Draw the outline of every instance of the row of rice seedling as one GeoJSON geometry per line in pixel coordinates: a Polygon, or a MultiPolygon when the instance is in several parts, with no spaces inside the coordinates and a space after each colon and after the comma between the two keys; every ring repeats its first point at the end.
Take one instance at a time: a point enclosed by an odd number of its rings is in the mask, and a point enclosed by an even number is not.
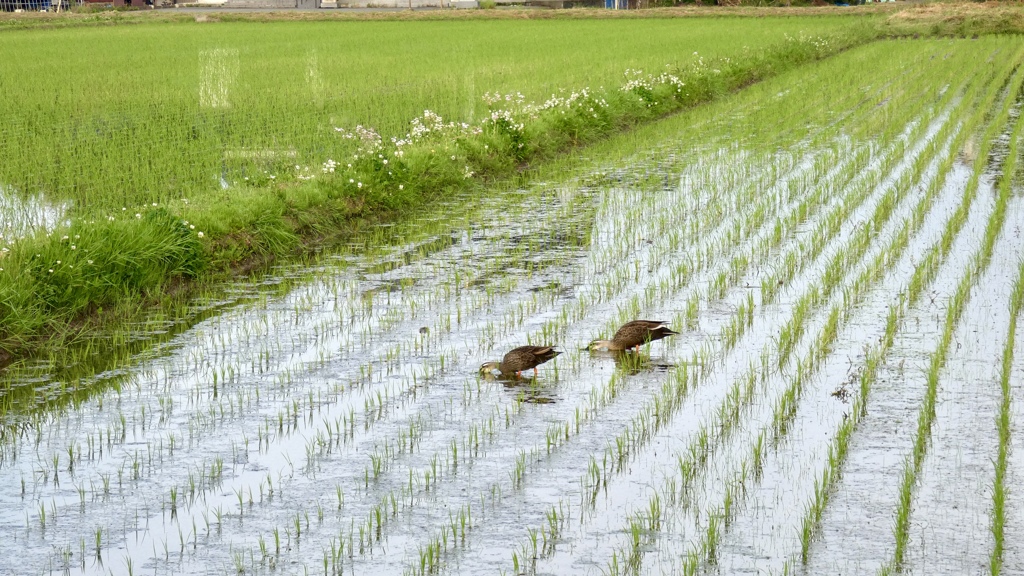
{"type": "MultiPolygon", "coordinates": [[[[1000,369],[1000,386],[1003,390],[1004,398],[1001,402],[997,422],[1000,438],[1000,446],[995,465],[995,479],[993,489],[992,531],[995,542],[990,563],[990,573],[1008,573],[1020,566],[1022,557],[1013,544],[1024,527],[1019,510],[1021,499],[1014,491],[1006,488],[1015,486],[1020,474],[1020,457],[1012,450],[1012,443],[1019,434],[1019,424],[1022,420],[1021,397],[1015,393],[1012,385],[1005,384],[1006,369],[1000,369]]],[[[1010,305],[1012,322],[1008,332],[1006,349],[1003,358],[1003,365],[1020,365],[1021,359],[1020,341],[1016,337],[1020,321],[1021,283],[1018,275],[1010,305]],[[1007,353],[1012,355],[1007,361],[1007,353]]]]}
{"type": "MultiPolygon", "coordinates": [[[[856,379],[859,383],[853,394],[852,408],[829,448],[829,462],[823,474],[820,489],[816,487],[815,499],[803,520],[801,558],[807,563],[809,549],[828,500],[833,493],[835,484],[840,478],[840,471],[846,457],[850,435],[867,411],[867,396],[876,377],[879,365],[886,356],[908,305],[912,305],[921,294],[926,283],[914,280],[920,275],[928,272],[929,268],[921,268],[909,284],[911,288],[898,303],[889,308],[884,336],[879,344],[864,353],[865,361],[864,367],[856,379]]],[[[938,170],[928,189],[928,194],[919,205],[910,221],[915,232],[919,231],[924,224],[931,205],[940,188],[944,186],[953,159],[970,129],[960,129],[951,143],[943,146],[946,151],[939,165],[938,170]]],[[[910,240],[908,230],[904,229],[901,233],[898,246],[905,247],[910,240]]],[[[899,255],[886,252],[881,256],[890,261],[899,255]]],[[[967,121],[966,126],[971,126],[981,117],[980,113],[975,115],[975,122],[967,121]]],[[[865,282],[871,280],[864,275],[865,282]]]]}
{"type": "Polygon", "coordinates": [[[1007,454],[1011,444],[1010,406],[1011,400],[1010,373],[1013,365],[1017,323],[1024,297],[1024,267],[1021,267],[1014,282],[1009,305],[1009,322],[1000,366],[999,379],[1001,395],[998,414],[996,418],[996,426],[999,442],[994,468],[992,500],[991,530],[994,542],[989,563],[991,574],[998,574],[1002,571],[1006,515],[1006,478],[1007,454]]]}
{"type": "MultiPolygon", "coordinates": [[[[816,484],[813,501],[804,523],[804,556],[806,560],[807,546],[810,542],[814,522],[819,518],[822,510],[830,494],[829,483],[837,478],[835,467],[837,461],[841,463],[842,457],[845,453],[845,443],[849,436],[853,422],[845,420],[843,426],[839,431],[835,442],[830,449],[830,457],[820,484],[816,484]]],[[[896,321],[891,311],[890,316],[890,323],[896,321]]],[[[887,330],[892,331],[891,325],[887,330]]]]}
{"type": "MultiPolygon", "coordinates": [[[[647,411],[639,413],[633,420],[634,425],[623,431],[622,442],[618,441],[608,447],[602,460],[605,464],[603,478],[600,470],[592,467],[580,484],[586,486],[599,486],[606,482],[609,474],[623,473],[622,447],[626,447],[625,455],[631,459],[630,467],[646,470],[639,462],[632,461],[632,454],[649,438],[648,434],[635,435],[634,430],[649,430],[647,425],[636,426],[637,422],[646,422],[649,418],[655,431],[662,425],[669,423],[677,401],[684,397],[673,391],[674,386],[682,385],[684,391],[694,383],[693,379],[703,380],[699,375],[693,375],[688,384],[685,377],[675,385],[666,384],[665,401],[660,403],[657,397],[653,404],[648,404],[647,411]],[[639,440],[641,444],[635,444],[635,440],[639,440]],[[609,462],[613,463],[609,470],[608,466],[609,462]]],[[[713,413],[721,415],[726,413],[738,418],[736,401],[739,397],[739,386],[742,381],[746,387],[752,385],[755,379],[741,378],[736,382],[729,395],[725,397],[723,407],[713,413]]],[[[732,326],[739,326],[742,331],[753,317],[747,316],[749,308],[741,302],[734,318],[740,322],[727,323],[724,334],[728,334],[732,326]]],[[[589,547],[593,540],[589,537],[583,537],[578,539],[580,543],[575,549],[580,550],[579,546],[589,547]]],[[[622,516],[613,510],[601,515],[601,520],[618,518],[622,516]]],[[[731,344],[730,339],[723,339],[723,345],[727,351],[731,344]]],[[[697,437],[706,441],[708,437],[706,429],[704,434],[697,437]]],[[[624,504],[620,501],[614,503],[615,510],[624,504]]],[[[708,363],[720,353],[716,352],[709,357],[708,363]]],[[[677,438],[680,432],[676,430],[670,435],[677,438]]],[[[705,363],[701,373],[709,369],[709,365],[705,363]]],[[[604,532],[600,528],[596,535],[604,532]]],[[[708,455],[705,448],[704,459],[708,455]]],[[[762,353],[762,360],[767,357],[762,353]]],[[[590,488],[584,491],[590,493],[590,488]]],[[[584,519],[591,517],[587,515],[584,519]]]]}
{"type": "MultiPolygon", "coordinates": [[[[994,542],[989,563],[989,573],[994,574],[1003,573],[1007,509],[1006,503],[1007,497],[1006,481],[1008,452],[1011,445],[1011,408],[1013,395],[1010,380],[1014,359],[1017,326],[1024,297],[1024,266],[1021,266],[1013,283],[1008,305],[1009,319],[998,376],[1000,389],[1000,397],[998,414],[996,418],[996,427],[999,442],[994,466],[992,498],[991,530],[994,542]]],[[[1015,165],[1019,148],[1020,134],[1009,139],[1003,177],[999,183],[1001,191],[1000,199],[1004,197],[1004,188],[1012,187],[1012,179],[1006,176],[1016,172],[1009,167],[1015,165]]],[[[1013,201],[1007,203],[1016,205],[1017,211],[1012,210],[1009,204],[1006,209],[1008,221],[1015,221],[1015,216],[1020,210],[1020,202],[1013,201]]],[[[1013,262],[1003,263],[998,262],[989,269],[1004,269],[1012,266],[1013,262]]],[[[1016,566],[1011,563],[1011,569],[1016,566]]]]}
{"type": "MultiPolygon", "coordinates": [[[[943,339],[958,342],[955,350],[950,346],[941,365],[941,383],[935,382],[939,353],[938,348],[929,367],[929,396],[927,405],[936,424],[931,429],[927,452],[914,493],[915,511],[909,527],[909,540],[923,542],[922,548],[908,547],[907,565],[925,566],[942,561],[981,563],[991,555],[989,543],[977,547],[973,535],[987,532],[992,501],[973,491],[947,491],[951,478],[958,487],[973,481],[986,485],[994,482],[992,462],[998,450],[999,439],[996,429],[976,426],[976,420],[989,418],[998,413],[999,406],[996,374],[979,373],[973,366],[977,353],[991,356],[992,346],[999,347],[1004,319],[1000,319],[996,334],[979,342],[976,335],[992,321],[990,299],[1009,301],[1012,287],[1004,278],[1006,269],[1011,269],[1018,259],[1019,244],[1004,227],[1017,160],[1015,155],[1006,157],[1002,164],[1004,173],[996,189],[992,213],[985,227],[981,245],[967,266],[967,274],[958,287],[952,305],[962,309],[949,336],[944,332],[943,339]],[[955,497],[958,512],[947,516],[930,513],[926,527],[921,516],[926,511],[947,509],[944,503],[955,497]],[[970,404],[954,412],[943,407],[969,399],[970,404]],[[961,448],[960,440],[971,438],[969,451],[961,448]],[[994,250],[999,250],[995,267],[992,262],[994,250]]],[[[1010,142],[1016,142],[1021,136],[1019,114],[1008,133],[1010,142]]],[[[1009,86],[1009,100],[1016,100],[1019,112],[1020,80],[1009,86]]],[[[998,363],[990,358],[993,371],[998,363]]],[[[1004,121],[1008,118],[1005,114],[997,119],[1004,121]]]]}
{"type": "MultiPolygon", "coordinates": [[[[893,273],[884,281],[883,292],[891,292],[904,285],[908,286],[906,294],[890,307],[888,303],[874,306],[879,317],[887,316],[886,333],[881,342],[890,349],[889,358],[883,357],[877,345],[865,353],[865,367],[860,377],[860,408],[849,412],[857,427],[852,446],[846,448],[855,454],[841,462],[842,475],[837,478],[832,472],[829,479],[836,484],[830,489],[829,506],[820,520],[821,528],[813,528],[813,541],[808,570],[832,569],[838,565],[855,565],[867,570],[880,565],[879,551],[890,534],[891,508],[886,505],[891,493],[882,487],[894,485],[898,479],[901,457],[911,446],[905,435],[893,433],[894,422],[901,433],[906,426],[898,416],[910,416],[923,392],[924,385],[911,376],[913,360],[922,343],[933,337],[930,324],[941,301],[943,286],[956,279],[956,263],[949,263],[942,269],[935,265],[919,266],[915,255],[935,250],[947,223],[960,205],[962,180],[955,170],[944,186],[940,197],[921,225],[921,232],[911,240],[906,256],[894,265],[899,284],[894,286],[893,273]],[[869,410],[862,399],[875,387],[879,388],[869,410]],[[894,342],[888,341],[896,327],[900,329],[894,342]],[[903,274],[911,274],[910,282],[905,284],[903,274]],[[885,286],[893,286],[893,290],[884,290],[885,286]],[[815,547],[826,552],[814,552],[815,547]]],[[[835,453],[842,454],[836,445],[835,453]]]]}
{"type": "MultiPolygon", "coordinates": [[[[866,396],[876,376],[878,366],[891,346],[908,300],[901,299],[900,303],[889,308],[889,312],[883,335],[878,338],[881,343],[869,349],[864,355],[864,365],[862,369],[851,376],[850,385],[858,382],[858,393],[851,393],[844,387],[836,391],[854,396],[854,402],[849,413],[844,413],[844,418],[828,448],[828,459],[819,479],[815,480],[813,496],[807,507],[801,532],[801,548],[800,557],[806,564],[817,533],[817,527],[835,490],[835,484],[840,479],[841,469],[847,454],[849,441],[856,425],[866,413],[866,396]]],[[[909,301],[913,302],[920,293],[919,289],[909,296],[909,301]]],[[[901,242],[906,243],[905,234],[901,242]]]]}
{"type": "MultiPolygon", "coordinates": [[[[995,234],[986,234],[985,241],[980,247],[974,262],[966,269],[951,298],[941,339],[932,354],[927,374],[928,387],[921,407],[913,453],[907,462],[901,487],[899,506],[896,511],[896,548],[889,569],[898,569],[904,565],[910,526],[910,515],[914,489],[924,461],[935,416],[935,406],[940,372],[945,365],[954,329],[961,313],[976,275],[981,272],[989,257],[995,238],[995,234]]],[[[1006,97],[1002,110],[982,139],[981,148],[974,165],[974,170],[965,190],[965,201],[976,193],[982,170],[987,162],[992,138],[1002,129],[1014,99],[1006,97]]],[[[989,229],[997,232],[1001,228],[1003,210],[996,208],[988,219],[989,229]]],[[[949,251],[956,228],[955,224],[946,229],[950,232],[943,240],[943,252],[949,251]]],[[[1021,75],[1017,74],[1009,85],[1009,93],[1015,95],[1020,90],[1021,75]]]]}
{"type": "MultiPolygon", "coordinates": [[[[855,401],[863,405],[871,385],[875,378],[874,374],[879,368],[879,364],[883,364],[885,349],[893,345],[892,338],[893,325],[909,310],[913,310],[917,298],[936,275],[938,271],[935,258],[939,256],[946,245],[941,240],[929,251],[920,249],[911,253],[926,253],[925,264],[918,268],[909,284],[908,295],[889,310],[889,325],[886,330],[883,348],[876,347],[867,353],[870,363],[869,369],[861,375],[861,396],[855,401]]],[[[856,425],[861,427],[860,436],[871,432],[871,428],[879,425],[870,422],[872,418],[879,418],[880,413],[884,423],[886,413],[891,410],[891,399],[881,403],[883,409],[870,412],[862,409],[856,410],[852,420],[844,423],[844,427],[833,446],[833,454],[846,454],[845,440],[846,430],[856,425]],[[865,418],[869,423],[860,423],[865,418]],[[867,433],[862,427],[868,426],[867,433]]],[[[929,234],[937,239],[945,229],[947,239],[963,225],[963,216],[971,202],[966,198],[966,204],[958,202],[959,210],[948,209],[954,216],[948,220],[950,228],[926,224],[924,228],[929,234]]],[[[878,516],[866,515],[865,520],[851,525],[846,519],[839,522],[845,528],[841,530],[849,540],[849,534],[864,534],[867,540],[864,544],[878,542],[867,533],[874,533],[878,531],[879,524],[870,520],[878,516]],[[852,532],[846,530],[847,525],[852,532]]],[[[853,551],[852,558],[845,558],[846,561],[853,561],[854,557],[860,566],[866,559],[869,563],[875,562],[877,558],[878,544],[872,544],[870,549],[862,545],[852,546],[847,550],[853,551]]],[[[850,488],[863,482],[852,483],[847,481],[842,484],[844,489],[836,492],[834,488],[824,494],[836,493],[842,502],[841,506],[845,509],[853,502],[845,494],[850,488]]],[[[954,153],[959,153],[960,143],[957,143],[949,152],[942,164],[942,181],[947,181],[944,175],[953,165],[954,153]]],[[[822,569],[824,565],[835,566],[836,557],[817,556],[812,563],[812,569],[822,569]]],[[[906,322],[906,325],[919,326],[930,317],[930,313],[920,313],[914,312],[906,322]]],[[[824,533],[828,538],[830,548],[835,546],[836,521],[831,521],[826,513],[829,527],[824,533]]],[[[960,186],[966,179],[953,176],[948,180],[947,186],[951,185],[960,186]]],[[[992,99],[1000,87],[998,82],[990,87],[987,98],[992,99]]],[[[877,499],[877,486],[869,483],[865,487],[877,499]]],[[[831,483],[839,478],[834,471],[829,471],[826,476],[831,483]]],[[[884,484],[879,471],[874,471],[871,476],[884,484]]],[[[911,388],[904,383],[899,394],[906,394],[911,388]]],[[[905,358],[899,358],[899,373],[902,374],[905,358]]],[[[979,113],[975,114],[975,121],[983,115],[985,107],[981,106],[979,113]]],[[[836,519],[849,517],[850,511],[835,516],[836,519]]],[[[864,498],[857,501],[856,507],[863,507],[864,498]]],[[[938,286],[946,285],[949,280],[944,278],[938,286]]],[[[958,268],[958,263],[947,264],[947,267],[958,268]]],[[[933,292],[932,301],[937,297],[933,292]]],[[[843,463],[842,457],[838,462],[843,463]]],[[[921,221],[918,217],[914,221],[921,221]]]]}
{"type": "MultiPolygon", "coordinates": [[[[738,504],[743,501],[748,494],[750,480],[759,480],[764,471],[765,462],[764,447],[766,440],[772,444],[778,441],[779,434],[786,435],[789,431],[789,425],[783,425],[780,429],[779,424],[789,420],[793,400],[777,403],[774,416],[758,434],[757,428],[745,434],[753,433],[751,447],[751,461],[745,461],[735,469],[737,484],[730,481],[724,484],[725,488],[721,509],[723,516],[710,525],[704,541],[699,547],[691,550],[688,563],[684,564],[690,570],[696,569],[699,558],[703,556],[713,562],[718,560],[721,530],[731,524],[738,504]],[[758,473],[751,478],[754,471],[758,473]]],[[[687,485],[694,481],[694,472],[699,472],[709,459],[706,449],[694,449],[695,445],[691,445],[687,458],[680,457],[680,466],[684,473],[683,477],[687,485]]],[[[815,363],[822,359],[821,354],[826,348],[812,348],[807,363],[798,363],[798,374],[793,382],[794,386],[807,378],[806,374],[812,373],[815,363]]],[[[827,330],[821,334],[829,339],[835,330],[833,325],[840,317],[834,308],[823,328],[827,330]]],[[[613,557],[612,564],[623,564],[620,558],[635,557],[635,551],[613,557]]],[[[714,485],[723,486],[717,478],[703,481],[714,485]]],[[[673,480],[667,485],[674,497],[676,484],[673,480]]],[[[752,382],[757,379],[756,372],[750,372],[748,381],[752,382]]],[[[756,420],[750,413],[744,421],[756,420]]],[[[740,378],[734,385],[738,386],[744,381],[740,378]]],[[[712,452],[711,461],[719,459],[712,452]]],[[[790,388],[799,392],[802,387],[790,388]]],[[[752,393],[752,388],[747,388],[748,394],[752,393]]],[[[683,501],[690,502],[690,496],[683,501]]],[[[863,288],[866,283],[858,283],[863,288]]],[[[783,401],[790,396],[782,396],[783,401]]],[[[692,506],[692,502],[683,505],[692,506]]]]}

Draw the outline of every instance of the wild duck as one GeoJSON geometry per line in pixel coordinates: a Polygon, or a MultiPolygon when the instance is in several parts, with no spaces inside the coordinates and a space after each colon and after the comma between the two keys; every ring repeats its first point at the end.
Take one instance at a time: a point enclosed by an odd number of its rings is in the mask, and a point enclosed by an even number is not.
{"type": "Polygon", "coordinates": [[[619,351],[633,349],[638,352],[641,345],[661,339],[679,333],[670,329],[665,321],[633,320],[623,325],[614,335],[611,340],[596,340],[590,343],[588,347],[591,350],[604,349],[610,351],[619,351]]]}
{"type": "Polygon", "coordinates": [[[480,373],[488,373],[498,369],[503,375],[513,374],[519,378],[522,372],[532,368],[536,376],[538,372],[536,367],[552,359],[562,352],[554,350],[552,346],[520,346],[506,353],[500,362],[487,362],[480,366],[480,373]]]}

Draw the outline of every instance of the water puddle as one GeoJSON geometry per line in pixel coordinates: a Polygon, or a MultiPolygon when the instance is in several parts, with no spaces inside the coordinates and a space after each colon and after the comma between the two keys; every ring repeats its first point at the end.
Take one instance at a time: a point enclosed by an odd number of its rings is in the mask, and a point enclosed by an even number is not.
{"type": "Polygon", "coordinates": [[[0,244],[9,245],[29,235],[39,232],[51,232],[61,225],[70,225],[65,216],[69,207],[65,204],[53,204],[40,194],[24,197],[8,187],[0,184],[0,244]]]}

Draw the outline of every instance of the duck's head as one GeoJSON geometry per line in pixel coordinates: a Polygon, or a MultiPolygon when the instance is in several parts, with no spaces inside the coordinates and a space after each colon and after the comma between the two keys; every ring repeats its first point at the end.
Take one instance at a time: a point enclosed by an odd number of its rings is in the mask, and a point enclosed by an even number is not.
{"type": "Polygon", "coordinates": [[[588,344],[585,350],[592,351],[597,351],[602,350],[611,351],[616,350],[621,348],[616,348],[614,342],[607,340],[595,340],[588,344]]]}
{"type": "Polygon", "coordinates": [[[487,362],[481,365],[479,369],[479,374],[491,374],[495,371],[500,369],[500,362],[490,361],[492,362],[487,362]]]}

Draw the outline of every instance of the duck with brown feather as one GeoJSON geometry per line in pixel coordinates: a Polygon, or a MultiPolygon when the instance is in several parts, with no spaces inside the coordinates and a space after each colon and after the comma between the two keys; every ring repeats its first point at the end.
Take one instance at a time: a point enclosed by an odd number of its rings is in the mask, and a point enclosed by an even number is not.
{"type": "Polygon", "coordinates": [[[480,374],[488,374],[498,371],[504,376],[510,376],[521,377],[522,372],[533,368],[535,377],[538,373],[537,367],[561,354],[561,351],[555,350],[553,346],[528,346],[516,347],[504,355],[503,359],[499,362],[487,362],[481,365],[480,374]]]}
{"type": "Polygon", "coordinates": [[[656,341],[679,333],[670,329],[666,321],[635,320],[626,323],[618,329],[611,340],[596,340],[587,345],[589,350],[598,350],[617,351],[632,350],[639,352],[640,347],[644,344],[656,341]]]}

